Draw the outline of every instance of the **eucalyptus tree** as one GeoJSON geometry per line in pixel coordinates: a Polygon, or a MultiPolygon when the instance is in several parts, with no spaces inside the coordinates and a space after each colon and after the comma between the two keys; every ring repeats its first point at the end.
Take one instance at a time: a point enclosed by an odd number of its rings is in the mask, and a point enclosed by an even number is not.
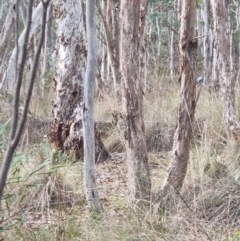
{"type": "Polygon", "coordinates": [[[84,186],[86,198],[88,203],[91,208],[97,209],[101,209],[101,205],[96,186],[95,167],[95,150],[94,117],[94,89],[97,67],[97,61],[98,57],[97,52],[97,32],[96,27],[95,16],[96,0],[86,0],[86,20],[87,40],[88,46],[87,63],[87,67],[85,75],[84,84],[84,92],[83,115],[83,125],[84,147],[84,186]]]}
{"type": "Polygon", "coordinates": [[[145,135],[145,128],[143,118],[143,109],[142,105],[143,99],[142,80],[143,80],[145,64],[146,64],[145,57],[146,46],[145,39],[145,31],[147,8],[148,0],[134,0],[130,1],[126,0],[122,0],[120,13],[121,19],[120,46],[120,67],[121,75],[123,112],[122,115],[125,127],[124,132],[126,150],[128,167],[128,182],[131,199],[146,200],[150,199],[151,184],[145,135]]]}
{"type": "MultiPolygon", "coordinates": [[[[14,1],[8,11],[5,21],[2,25],[2,27],[0,35],[0,73],[2,73],[5,63],[5,61],[10,40],[13,32],[15,20],[16,12],[16,1],[14,1]]],[[[0,78],[1,78],[2,74],[0,74],[0,78]]],[[[3,6],[3,3],[2,4],[3,6]]]]}
{"type": "MultiPolygon", "coordinates": [[[[19,47],[15,46],[12,52],[5,71],[4,72],[0,85],[0,89],[4,91],[8,91],[6,90],[12,91],[15,89],[16,85],[15,78],[17,66],[21,64],[20,63],[22,56],[23,45],[25,44],[24,40],[27,29],[27,27],[26,26],[20,35],[18,41],[18,46],[19,47]]],[[[33,12],[32,21],[31,25],[29,41],[35,36],[40,27],[41,22],[41,18],[43,10],[43,6],[42,2],[40,2],[33,12]]],[[[9,29],[11,32],[11,28],[9,29]]],[[[7,27],[11,27],[11,25],[10,26],[7,27]]]]}
{"type": "Polygon", "coordinates": [[[170,164],[168,174],[157,196],[156,202],[159,202],[162,198],[172,194],[173,193],[181,190],[187,170],[189,159],[190,146],[192,137],[192,127],[194,119],[196,104],[196,65],[197,43],[198,44],[196,27],[197,17],[197,0],[183,0],[182,2],[180,36],[179,47],[180,55],[180,76],[179,80],[180,86],[180,95],[178,107],[178,112],[177,125],[174,136],[174,140],[172,152],[172,160],[170,164]]]}
{"type": "MultiPolygon", "coordinates": [[[[85,20],[81,1],[77,0],[67,0],[65,1],[59,0],[55,2],[55,7],[54,11],[56,20],[57,32],[56,67],[56,71],[54,79],[55,85],[55,97],[53,105],[53,118],[51,130],[51,141],[55,149],[70,152],[78,159],[83,157],[83,135],[82,116],[83,94],[84,96],[83,84],[86,68],[86,60],[87,54],[86,43],[85,20]]],[[[106,159],[108,154],[99,136],[100,135],[95,135],[96,153],[96,160],[100,161],[106,159]]]]}
{"type": "Polygon", "coordinates": [[[204,0],[203,3],[204,4],[203,8],[203,12],[204,30],[204,40],[203,44],[204,50],[204,82],[205,84],[209,84],[210,83],[210,79],[212,66],[211,58],[212,52],[212,36],[210,24],[210,15],[211,17],[210,10],[210,0],[204,0]]]}
{"type": "MultiPolygon", "coordinates": [[[[113,80],[113,85],[115,92],[115,93],[119,93],[120,89],[120,81],[119,60],[119,27],[120,23],[119,14],[119,10],[120,0],[107,0],[106,2],[106,6],[104,5],[105,9],[102,10],[98,0],[97,3],[98,11],[102,20],[103,27],[104,29],[107,48],[108,56],[110,60],[111,69],[113,80]]],[[[104,0],[103,3],[105,3],[104,0]]]]}
{"type": "Polygon", "coordinates": [[[233,69],[231,66],[230,43],[227,32],[228,14],[226,2],[225,0],[211,0],[213,12],[214,28],[214,32],[215,46],[217,53],[216,59],[220,78],[220,85],[221,93],[223,108],[223,113],[229,144],[233,145],[237,144],[240,140],[240,125],[237,114],[235,96],[234,85],[235,87],[235,81],[233,69]]]}

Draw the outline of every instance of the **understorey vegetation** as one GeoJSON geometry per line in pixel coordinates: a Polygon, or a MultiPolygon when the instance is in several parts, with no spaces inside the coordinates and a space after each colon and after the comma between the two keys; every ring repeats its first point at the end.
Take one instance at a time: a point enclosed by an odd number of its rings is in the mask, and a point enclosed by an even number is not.
{"type": "Polygon", "coordinates": [[[162,1],[150,0],[58,0],[54,1],[48,0],[0,0],[0,206],[0,240],[53,241],[110,241],[235,241],[240,240],[240,127],[238,117],[240,113],[240,87],[238,66],[240,62],[239,26],[240,2],[219,0],[166,0],[162,1]]]}

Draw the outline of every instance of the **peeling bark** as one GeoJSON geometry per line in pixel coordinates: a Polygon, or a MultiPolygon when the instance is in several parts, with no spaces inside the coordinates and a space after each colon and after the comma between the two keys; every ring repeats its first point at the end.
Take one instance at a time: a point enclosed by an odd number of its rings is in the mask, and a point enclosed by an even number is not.
{"type": "Polygon", "coordinates": [[[157,203],[164,197],[181,190],[187,170],[189,159],[190,145],[192,137],[192,129],[196,105],[196,81],[195,72],[197,48],[197,32],[195,27],[197,19],[197,0],[183,0],[182,9],[179,47],[180,55],[180,76],[179,80],[180,84],[180,97],[178,107],[178,114],[177,125],[174,136],[174,140],[172,154],[172,160],[170,164],[168,174],[157,196],[157,203]]]}
{"type": "MultiPolygon", "coordinates": [[[[81,2],[78,0],[59,1],[55,4],[54,13],[56,17],[57,33],[57,54],[56,74],[54,79],[56,96],[53,105],[53,121],[51,131],[51,141],[55,149],[70,152],[78,159],[83,157],[83,141],[82,118],[83,88],[83,83],[86,66],[86,44],[83,14],[81,2]]],[[[96,160],[101,161],[105,160],[107,158],[108,154],[101,141],[96,134],[96,144],[100,145],[96,149],[96,160]]]]}

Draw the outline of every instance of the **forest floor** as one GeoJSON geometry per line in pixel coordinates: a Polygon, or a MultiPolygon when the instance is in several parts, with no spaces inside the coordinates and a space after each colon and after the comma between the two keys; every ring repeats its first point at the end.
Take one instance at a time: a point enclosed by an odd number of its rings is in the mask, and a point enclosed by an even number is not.
{"type": "MultiPolygon", "coordinates": [[[[44,122],[39,126],[30,118],[20,145],[15,155],[8,180],[1,215],[0,240],[20,240],[33,241],[37,240],[62,241],[74,240],[91,241],[176,241],[235,241],[240,240],[240,151],[238,147],[230,149],[226,142],[226,135],[223,123],[221,101],[218,95],[203,88],[196,111],[196,120],[194,124],[194,134],[187,176],[181,194],[154,214],[150,207],[140,211],[137,206],[128,200],[127,177],[127,168],[122,139],[116,126],[112,127],[103,137],[103,141],[111,155],[106,162],[97,164],[97,184],[104,211],[100,213],[89,210],[85,201],[83,189],[82,162],[77,162],[72,158],[62,153],[54,153],[47,137],[48,126],[43,124],[51,115],[51,104],[38,99],[33,99],[30,110],[32,116],[36,116],[44,122]],[[53,163],[53,159],[58,161],[53,163]]],[[[166,176],[168,164],[171,160],[172,139],[176,122],[178,93],[178,86],[163,79],[159,83],[155,83],[153,89],[146,93],[144,100],[144,114],[146,129],[146,137],[149,154],[149,161],[151,170],[152,192],[156,192],[166,176]]],[[[95,102],[96,122],[111,121],[112,113],[122,110],[116,100],[108,95],[104,95],[95,102]]],[[[9,129],[10,115],[9,109],[11,96],[4,97],[0,96],[0,159],[3,156],[9,129]]],[[[237,103],[240,102],[239,90],[236,91],[237,103]]],[[[50,99],[51,93],[44,99],[50,99]]],[[[240,109],[238,104],[238,113],[240,109]]]]}

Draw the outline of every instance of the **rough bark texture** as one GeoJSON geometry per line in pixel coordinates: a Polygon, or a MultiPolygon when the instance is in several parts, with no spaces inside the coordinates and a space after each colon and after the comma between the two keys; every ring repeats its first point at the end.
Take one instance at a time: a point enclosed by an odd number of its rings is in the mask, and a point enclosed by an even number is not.
{"type": "Polygon", "coordinates": [[[120,68],[122,76],[123,113],[122,115],[125,127],[124,137],[125,137],[127,159],[128,165],[129,190],[131,199],[142,199],[149,200],[150,196],[151,185],[145,136],[145,129],[143,120],[142,105],[143,93],[142,89],[143,69],[146,48],[145,43],[145,26],[148,0],[132,0],[134,1],[123,0],[121,3],[121,15],[122,21],[120,43],[120,68]]]}
{"type": "Polygon", "coordinates": [[[172,191],[180,191],[183,184],[187,169],[189,159],[190,145],[192,137],[192,129],[194,118],[196,103],[196,93],[195,70],[195,65],[197,48],[196,29],[195,27],[197,19],[197,0],[183,0],[182,6],[181,17],[180,42],[179,41],[180,61],[180,97],[178,107],[178,112],[177,127],[175,131],[172,155],[172,159],[166,179],[159,192],[158,199],[166,196],[172,193],[172,191]]]}
{"type": "Polygon", "coordinates": [[[227,38],[227,7],[224,0],[211,0],[212,5],[214,22],[214,35],[216,50],[218,54],[217,57],[217,63],[218,69],[220,76],[220,84],[221,92],[223,107],[223,112],[228,138],[229,143],[231,146],[234,145],[240,141],[240,124],[239,124],[236,110],[235,99],[234,87],[235,81],[233,72],[231,71],[230,54],[230,44],[227,38]]]}
{"type": "MultiPolygon", "coordinates": [[[[83,144],[82,121],[83,84],[86,65],[86,42],[84,32],[82,9],[81,4],[79,0],[68,0],[66,1],[58,1],[54,8],[54,12],[56,17],[57,33],[57,58],[55,82],[55,89],[56,95],[53,106],[53,115],[54,119],[52,124],[51,139],[53,146],[57,149],[65,151],[70,151],[77,158],[81,158],[83,155],[83,144]]],[[[96,154],[96,160],[102,161],[107,158],[107,153],[100,139],[95,142],[102,145],[97,147],[96,154]]],[[[95,135],[97,139],[99,136],[95,135]]]]}

